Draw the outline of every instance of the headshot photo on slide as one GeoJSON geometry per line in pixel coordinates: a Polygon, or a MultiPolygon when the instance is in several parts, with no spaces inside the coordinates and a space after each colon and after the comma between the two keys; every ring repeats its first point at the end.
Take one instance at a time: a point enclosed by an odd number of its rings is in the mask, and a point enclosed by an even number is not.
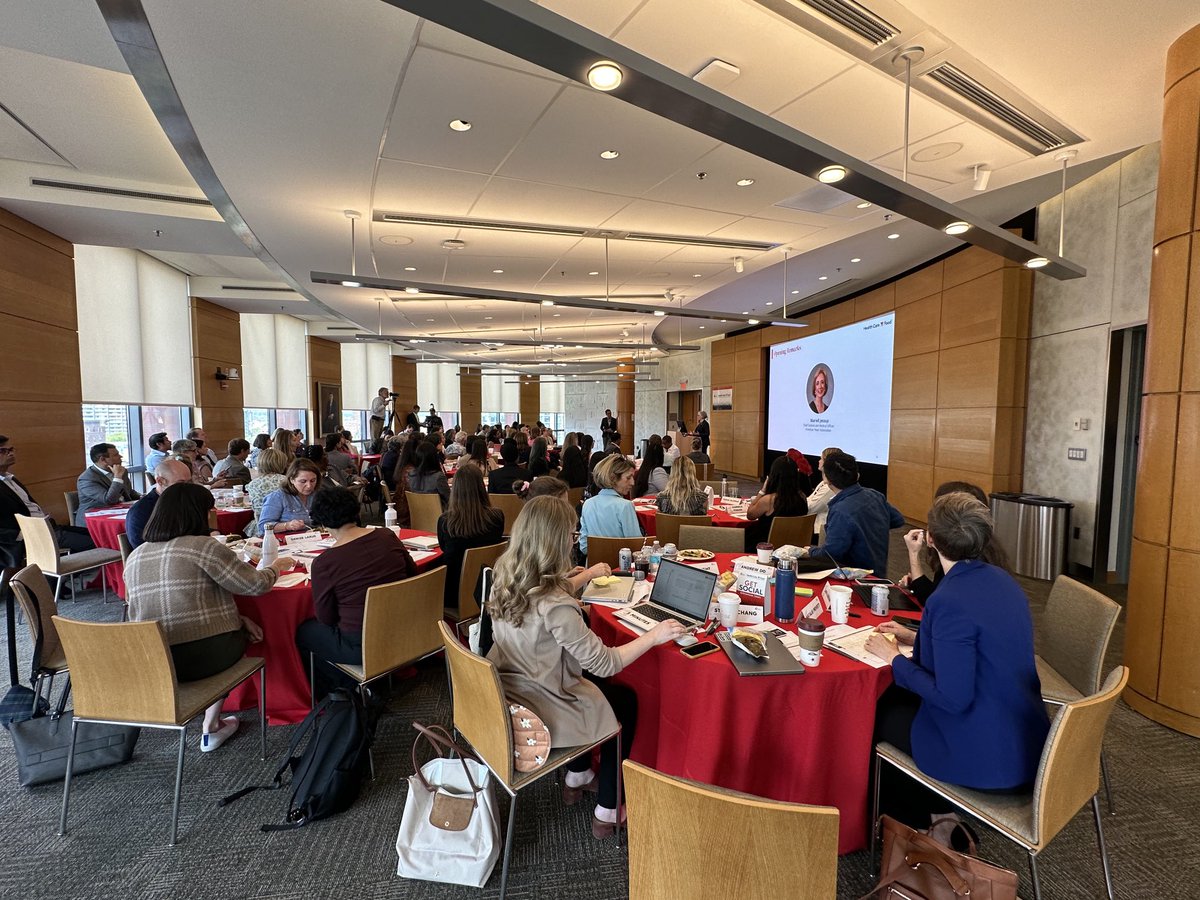
{"type": "Polygon", "coordinates": [[[810,408],[814,413],[821,414],[825,413],[832,403],[834,392],[834,382],[831,370],[825,363],[818,363],[810,372],[807,383],[807,394],[810,408]]]}

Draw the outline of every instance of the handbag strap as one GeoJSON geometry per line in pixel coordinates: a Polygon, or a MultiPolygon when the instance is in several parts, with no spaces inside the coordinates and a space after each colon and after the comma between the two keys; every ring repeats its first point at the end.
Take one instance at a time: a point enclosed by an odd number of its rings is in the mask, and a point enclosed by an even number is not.
{"type": "MultiPolygon", "coordinates": [[[[441,757],[441,749],[450,752],[450,759],[458,757],[474,794],[478,794],[482,789],[476,783],[465,761],[469,759],[477,763],[483,764],[478,756],[472,751],[455,742],[442,725],[425,726],[414,721],[412,725],[434,749],[435,756],[441,757]]],[[[417,749],[418,741],[413,742],[412,753],[412,760],[415,774],[425,789],[431,792],[436,790],[426,779],[417,758],[417,749]]]]}
{"type": "Polygon", "coordinates": [[[967,882],[953,867],[944,855],[939,855],[933,852],[913,849],[908,851],[905,856],[905,863],[911,868],[915,870],[921,865],[929,865],[934,867],[947,881],[957,896],[967,896],[970,892],[970,888],[967,882]]]}

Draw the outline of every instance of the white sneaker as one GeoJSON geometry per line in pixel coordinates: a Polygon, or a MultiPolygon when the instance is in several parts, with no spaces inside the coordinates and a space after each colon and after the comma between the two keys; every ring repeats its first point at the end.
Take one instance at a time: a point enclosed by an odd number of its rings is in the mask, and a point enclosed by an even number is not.
{"type": "Polygon", "coordinates": [[[200,748],[202,752],[210,752],[215,750],[228,740],[238,729],[239,721],[236,716],[222,717],[220,728],[216,731],[202,734],[200,748]]]}

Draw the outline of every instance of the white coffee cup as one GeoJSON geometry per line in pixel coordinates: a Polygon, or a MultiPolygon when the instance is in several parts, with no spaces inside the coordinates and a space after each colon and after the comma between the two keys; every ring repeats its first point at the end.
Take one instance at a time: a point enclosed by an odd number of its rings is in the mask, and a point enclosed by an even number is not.
{"type": "Polygon", "coordinates": [[[738,606],[742,600],[736,593],[725,592],[718,595],[719,617],[721,625],[731,630],[737,626],[738,606]]]}
{"type": "Polygon", "coordinates": [[[758,544],[756,548],[757,562],[761,564],[770,564],[773,558],[774,548],[772,544],[765,542],[758,544]]]}
{"type": "Polygon", "coordinates": [[[837,624],[847,624],[852,594],[851,587],[840,585],[829,585],[826,589],[832,621],[837,624]]]}

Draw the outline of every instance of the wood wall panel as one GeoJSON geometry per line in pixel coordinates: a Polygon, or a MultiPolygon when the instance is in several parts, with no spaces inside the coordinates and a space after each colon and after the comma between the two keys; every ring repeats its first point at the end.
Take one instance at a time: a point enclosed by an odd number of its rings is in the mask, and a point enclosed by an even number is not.
{"type": "Polygon", "coordinates": [[[900,460],[930,466],[934,464],[935,433],[937,412],[933,409],[895,409],[892,413],[892,417],[889,455],[892,461],[900,460]]]}
{"type": "Polygon", "coordinates": [[[855,320],[854,301],[849,299],[820,311],[819,316],[820,328],[823,333],[851,323],[855,320]]]}
{"type": "Polygon", "coordinates": [[[933,481],[935,491],[937,486],[952,481],[964,481],[977,485],[986,493],[990,493],[994,491],[1007,491],[1016,489],[1010,476],[984,471],[934,466],[933,481]]]}
{"type": "Polygon", "coordinates": [[[896,303],[896,284],[893,283],[858,296],[853,300],[854,320],[859,321],[876,317],[895,309],[896,303]]]}
{"type": "Polygon", "coordinates": [[[232,367],[241,368],[240,314],[194,296],[190,302],[192,330],[193,374],[195,380],[197,424],[203,427],[208,439],[208,446],[219,456],[225,456],[229,440],[244,436],[242,380],[218,380],[215,375],[218,368],[226,372],[232,367]]]}
{"type": "Polygon", "coordinates": [[[941,351],[939,355],[938,394],[938,406],[943,407],[959,408],[972,407],[994,407],[997,403],[998,387],[1001,376],[1000,363],[1001,340],[994,340],[941,351]]]}
{"type": "Polygon", "coordinates": [[[415,363],[403,357],[392,356],[392,389],[397,395],[394,406],[397,417],[396,428],[402,428],[407,414],[417,402],[417,380],[415,363]]]}
{"type": "Polygon", "coordinates": [[[1155,245],[1174,237],[1190,233],[1193,229],[1194,200],[1197,177],[1198,143],[1197,121],[1200,116],[1200,79],[1193,74],[1170,89],[1163,98],[1163,118],[1154,237],[1155,245]]]}
{"type": "Polygon", "coordinates": [[[1169,553],[1165,598],[1162,622],[1162,642],[1157,701],[1188,715],[1200,717],[1200,655],[1196,651],[1196,636],[1200,631],[1200,603],[1196,603],[1196,587],[1200,582],[1200,554],[1172,547],[1169,553]]]}
{"type": "Polygon", "coordinates": [[[892,409],[934,409],[938,402],[938,381],[939,361],[937,352],[895,360],[893,366],[892,409]]]}
{"type": "Polygon", "coordinates": [[[733,382],[733,408],[735,412],[758,412],[764,410],[764,383],[761,377],[751,380],[733,382]]]}
{"type": "Polygon", "coordinates": [[[1174,394],[1149,394],[1144,396],[1139,444],[1139,472],[1154,473],[1154,478],[1142,477],[1137,480],[1133,528],[1135,537],[1147,542],[1164,545],[1168,542],[1172,500],[1175,489],[1175,460],[1178,411],[1178,396],[1174,394]]]}
{"type": "Polygon", "coordinates": [[[994,472],[995,437],[997,409],[993,408],[941,409],[937,411],[936,450],[935,465],[939,467],[988,472],[994,472]]]}
{"type": "Polygon", "coordinates": [[[1173,548],[1200,552],[1200,479],[1195,476],[1200,470],[1200,394],[1181,394],[1179,401],[1176,446],[1175,471],[1183,476],[1176,478],[1171,513],[1170,542],[1173,548]]]}
{"type": "Polygon", "coordinates": [[[77,329],[73,260],[73,253],[66,258],[72,261],[69,269],[61,265],[62,253],[4,227],[0,227],[0,312],[29,319],[72,331],[77,329]]]}
{"type": "Polygon", "coordinates": [[[938,293],[900,307],[896,311],[894,329],[894,357],[899,358],[935,352],[940,348],[942,295],[938,293]]]}
{"type": "MultiPolygon", "coordinates": [[[[1182,354],[1183,362],[1181,382],[1181,389],[1185,391],[1200,391],[1200,230],[1192,235],[1191,244],[1191,263],[1184,342],[1182,354]]],[[[1200,213],[1196,220],[1200,224],[1200,213]]]]}
{"type": "Polygon", "coordinates": [[[1151,291],[1149,301],[1148,317],[1155,325],[1147,334],[1144,390],[1148,393],[1174,392],[1179,390],[1187,304],[1179,302],[1179,298],[1186,296],[1189,273],[1189,257],[1190,241],[1187,236],[1181,236],[1159,245],[1155,249],[1151,267],[1151,291]]]}
{"type": "Polygon", "coordinates": [[[761,380],[764,374],[763,351],[758,347],[737,350],[735,354],[734,377],[734,382],[753,381],[761,380]]]}
{"type": "Polygon", "coordinates": [[[320,417],[317,407],[317,384],[321,383],[341,385],[341,352],[337,342],[309,336],[307,340],[309,375],[309,420],[308,437],[313,440],[317,439],[320,426],[320,417]]]}
{"type": "Polygon", "coordinates": [[[0,313],[0,358],[10,370],[4,374],[4,396],[16,399],[49,402],[71,402],[75,404],[75,418],[81,419],[81,386],[78,335],[76,331],[29,319],[0,313]]]}
{"type": "MultiPolygon", "coordinates": [[[[710,377],[713,387],[729,386],[735,379],[735,354],[730,352],[721,355],[713,354],[711,361],[711,368],[710,377]]],[[[723,341],[716,344],[724,343],[723,341]]]]}
{"type": "Polygon", "coordinates": [[[939,260],[897,281],[895,287],[895,304],[899,307],[941,292],[943,285],[943,262],[939,260]]]}
{"type": "Polygon", "coordinates": [[[1130,585],[1138,585],[1137,594],[1129,598],[1126,613],[1125,657],[1139,664],[1131,666],[1129,687],[1150,698],[1157,697],[1161,656],[1163,611],[1165,607],[1168,560],[1167,547],[1146,542],[1134,537],[1131,544],[1130,585]]]}
{"type": "Polygon", "coordinates": [[[469,434],[473,434],[481,419],[482,406],[481,389],[481,371],[477,368],[460,367],[460,426],[469,434]]]}
{"type": "Polygon", "coordinates": [[[979,247],[969,246],[944,260],[943,277],[943,291],[975,279],[1002,267],[1006,264],[1003,258],[979,247]]]}
{"type": "Polygon", "coordinates": [[[909,521],[924,522],[933,497],[933,467],[894,459],[890,461],[888,475],[888,499],[909,521]]]}
{"type": "Polygon", "coordinates": [[[1002,337],[1004,313],[1004,269],[997,269],[979,278],[945,290],[942,294],[941,337],[941,348],[946,349],[1002,337]]]}
{"type": "MultiPolygon", "coordinates": [[[[540,419],[540,375],[533,378],[522,380],[519,386],[520,419],[522,423],[532,424],[540,419]]],[[[623,448],[628,444],[632,447],[632,420],[628,425],[619,421],[621,427],[623,448]]],[[[618,385],[618,406],[621,407],[620,398],[623,386],[618,385]]],[[[621,410],[618,407],[618,420],[621,418],[621,410]]],[[[629,407],[632,414],[632,397],[629,407]]],[[[633,393],[631,385],[629,393],[633,393]]],[[[633,450],[626,450],[627,454],[633,450]]]]}

